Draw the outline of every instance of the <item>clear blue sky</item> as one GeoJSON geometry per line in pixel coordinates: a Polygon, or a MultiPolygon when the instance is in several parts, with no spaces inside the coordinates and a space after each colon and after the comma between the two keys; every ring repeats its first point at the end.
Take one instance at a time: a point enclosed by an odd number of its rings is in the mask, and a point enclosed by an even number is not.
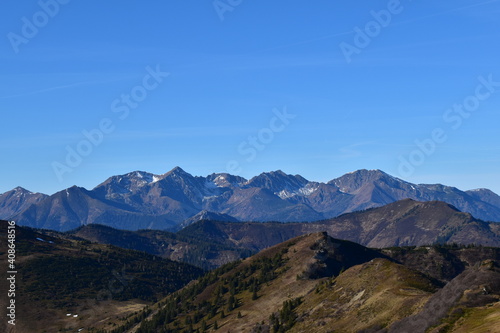
{"type": "Polygon", "coordinates": [[[500,83],[500,1],[459,0],[449,1],[378,1],[220,0],[216,9],[213,1],[176,0],[124,1],[64,0],[54,7],[55,0],[7,2],[0,14],[0,100],[2,120],[0,194],[17,186],[49,194],[76,184],[90,189],[111,175],[141,170],[162,174],[177,166],[197,176],[235,169],[245,178],[276,169],[322,182],[360,168],[380,169],[406,180],[419,183],[442,183],[464,189],[487,187],[500,194],[500,152],[498,128],[500,123],[500,85],[486,87],[479,78],[500,83]],[[90,143],[83,133],[100,127],[107,131],[90,143]],[[85,155],[67,163],[68,147],[85,155]],[[155,81],[149,71],[169,72],[155,81]],[[452,106],[469,103],[460,115],[452,106]],[[291,116],[283,121],[276,116],[285,110],[291,116]],[[134,92],[136,100],[121,100],[134,92]],[[414,140],[428,143],[420,149],[414,140]],[[377,24],[372,12],[381,13],[377,24]],[[401,158],[412,161],[402,167],[401,158]],[[40,4],[47,3],[44,13],[40,4]]]}

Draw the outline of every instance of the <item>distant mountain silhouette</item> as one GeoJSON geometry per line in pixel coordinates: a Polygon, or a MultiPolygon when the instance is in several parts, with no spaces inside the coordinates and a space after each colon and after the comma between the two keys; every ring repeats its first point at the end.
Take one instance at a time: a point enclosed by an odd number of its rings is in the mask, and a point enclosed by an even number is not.
{"type": "Polygon", "coordinates": [[[412,184],[377,170],[359,170],[324,183],[309,181],[298,175],[288,175],[281,171],[263,173],[249,180],[225,173],[213,174],[206,177],[193,176],[177,167],[161,176],[139,171],[111,177],[90,191],[79,187],[72,187],[49,196],[27,192],[23,195],[15,195],[24,191],[14,190],[0,195],[0,216],[17,220],[19,224],[35,227],[66,231],[85,224],[98,223],[126,230],[151,229],[171,230],[190,224],[203,210],[208,214],[224,214],[216,218],[212,215],[211,219],[250,221],[277,221],[284,222],[315,221],[334,217],[345,213],[377,207],[408,198],[420,201],[442,201],[452,205],[461,211],[470,213],[477,218],[488,221],[500,221],[500,196],[488,190],[481,189],[464,192],[453,187],[441,185],[412,184]]]}

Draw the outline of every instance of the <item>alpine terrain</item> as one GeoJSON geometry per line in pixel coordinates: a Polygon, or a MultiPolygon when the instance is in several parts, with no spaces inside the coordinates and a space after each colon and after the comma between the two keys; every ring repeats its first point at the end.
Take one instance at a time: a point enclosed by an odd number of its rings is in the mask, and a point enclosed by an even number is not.
{"type": "Polygon", "coordinates": [[[23,225],[60,231],[67,231],[83,225],[96,223],[126,230],[151,229],[166,230],[177,230],[201,219],[229,221],[272,221],[287,222],[316,221],[331,218],[347,213],[385,205],[407,198],[419,201],[442,201],[452,205],[461,211],[469,213],[476,218],[487,221],[500,221],[500,196],[486,189],[463,191],[456,188],[437,184],[412,184],[377,170],[358,170],[325,183],[310,181],[299,175],[290,175],[280,171],[263,173],[249,180],[225,173],[212,174],[206,177],[194,176],[177,167],[161,176],[139,171],[111,177],[91,190],[75,186],[49,196],[31,193],[19,188],[0,195],[0,217],[12,219],[23,225]]]}

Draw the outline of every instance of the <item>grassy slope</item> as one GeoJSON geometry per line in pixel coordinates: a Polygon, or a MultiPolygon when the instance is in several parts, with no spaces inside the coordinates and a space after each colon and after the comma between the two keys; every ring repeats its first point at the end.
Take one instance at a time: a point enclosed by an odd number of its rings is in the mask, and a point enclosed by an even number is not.
{"type": "MultiPolygon", "coordinates": [[[[288,249],[286,256],[288,259],[286,265],[287,269],[276,279],[269,283],[262,286],[258,293],[259,299],[252,301],[250,292],[243,295],[242,300],[243,305],[239,308],[233,311],[224,319],[219,321],[220,332],[239,332],[248,331],[258,323],[264,321],[268,321],[270,313],[278,311],[281,307],[284,301],[295,298],[304,296],[311,292],[315,287],[318,281],[306,279],[297,279],[308,267],[310,263],[308,259],[314,257],[314,251],[310,248],[312,243],[319,241],[323,237],[319,233],[296,239],[288,249]],[[242,313],[242,318],[238,318],[238,312],[242,313]]],[[[277,247],[260,255],[272,255],[281,248],[277,247]]]]}
{"type": "MultiPolygon", "coordinates": [[[[213,272],[161,302],[157,314],[128,332],[162,332],[162,328],[168,328],[168,332],[212,331],[221,332],[271,332],[276,319],[271,320],[270,315],[277,319],[282,327],[287,323],[294,324],[282,331],[299,332],[385,332],[402,319],[433,309],[430,300],[446,296],[446,288],[440,289],[443,283],[412,269],[397,263],[381,254],[350,242],[333,240],[321,232],[298,237],[265,250],[250,258],[213,272]],[[245,283],[262,275],[263,266],[255,267],[267,259],[274,277],[258,284],[258,291],[255,296],[245,283]],[[285,302],[299,300],[291,310],[285,311],[285,302]],[[231,293],[237,301],[234,309],[229,307],[231,293]],[[234,292],[229,291],[237,279],[234,292]],[[345,269],[338,270],[342,264],[345,269]]],[[[490,270],[483,268],[477,280],[467,281],[471,285],[486,283],[491,295],[482,295],[479,287],[466,290],[461,298],[452,300],[453,304],[445,313],[436,315],[441,324],[430,329],[431,333],[460,332],[495,332],[493,325],[498,317],[498,307],[494,304],[500,297],[494,283],[499,284],[495,260],[486,260],[481,267],[492,266],[490,270]]],[[[453,249],[465,259],[465,266],[477,255],[482,260],[489,255],[496,256],[496,252],[489,249],[453,249]]],[[[440,256],[433,256],[430,250],[423,258],[418,249],[405,249],[407,257],[414,254],[417,261],[422,259],[430,263],[440,256]]],[[[472,276],[467,269],[464,275],[453,283],[461,285],[464,276],[472,276]]],[[[435,253],[442,253],[445,248],[436,248],[435,253]]]]}
{"type": "Polygon", "coordinates": [[[475,308],[466,312],[463,317],[457,320],[450,332],[457,333],[468,333],[472,332],[479,333],[485,333],[500,332],[500,302],[499,302],[482,307],[475,308]]]}
{"type": "Polygon", "coordinates": [[[174,307],[179,311],[168,320],[152,316],[150,322],[144,323],[138,332],[161,332],[160,327],[168,327],[174,332],[191,328],[200,329],[204,326],[212,330],[217,322],[217,332],[249,332],[264,323],[263,327],[270,327],[270,313],[278,314],[283,308],[284,302],[300,298],[304,302],[294,310],[298,317],[296,326],[291,329],[300,333],[309,327],[315,327],[315,332],[328,331],[327,326],[315,326],[319,323],[331,324],[332,310],[342,314],[342,320],[336,324],[339,329],[349,327],[355,319],[360,329],[376,325],[385,325],[410,313],[424,303],[435,288],[431,280],[420,274],[383,258],[375,258],[376,253],[353,243],[333,240],[321,232],[296,238],[263,251],[213,278],[211,282],[189,291],[189,287],[162,302],[163,309],[174,307]],[[231,284],[237,276],[241,281],[248,281],[261,275],[261,270],[257,269],[250,275],[246,274],[248,268],[265,259],[278,257],[283,258],[280,262],[273,260],[275,264],[272,268],[274,278],[258,285],[257,300],[249,288],[236,289],[237,306],[232,310],[228,308],[231,284]],[[333,272],[337,276],[341,270],[327,270],[324,266],[339,267],[342,263],[347,269],[337,277],[321,277],[321,272],[333,272]],[[366,263],[352,267],[364,255],[366,263]],[[217,305],[215,309],[211,307],[203,308],[203,304],[217,305]],[[360,315],[370,319],[359,321],[360,315]],[[400,312],[402,307],[408,310],[404,313],[400,312]],[[378,314],[377,309],[385,309],[378,314]],[[192,300],[191,305],[185,305],[192,300]]]}
{"type": "Polygon", "coordinates": [[[296,310],[300,321],[292,328],[291,332],[302,332],[308,329],[312,329],[316,332],[357,332],[371,328],[378,329],[385,327],[397,320],[412,313],[425,304],[435,287],[429,279],[418,273],[385,259],[375,259],[370,262],[352,267],[344,272],[339,276],[319,284],[317,291],[308,295],[303,303],[296,310]]]}
{"type": "MultiPolygon", "coordinates": [[[[312,241],[296,241],[304,239],[308,240],[322,238],[317,234],[315,235],[302,236],[294,240],[270,248],[238,264],[227,272],[223,272],[225,267],[220,268],[221,274],[217,271],[210,273],[216,275],[210,284],[201,288],[198,292],[194,291],[194,297],[190,297],[189,286],[179,293],[169,297],[168,301],[180,294],[180,304],[184,304],[192,299],[191,307],[195,308],[205,303],[215,304],[214,317],[207,313],[199,320],[193,323],[193,328],[200,328],[204,319],[208,327],[213,327],[216,321],[220,332],[236,332],[251,328],[256,323],[268,318],[270,309],[278,310],[285,299],[305,294],[315,286],[316,281],[310,280],[297,280],[297,276],[306,270],[308,263],[300,259],[306,257],[310,258],[314,253],[310,248],[312,241]],[[242,281],[248,281],[261,278],[268,282],[258,283],[258,299],[252,300],[252,292],[247,288],[238,289],[235,295],[239,306],[232,310],[228,310],[228,300],[230,296],[230,284],[228,280],[236,276],[245,276],[242,281]],[[278,258],[268,271],[275,275],[275,279],[262,277],[262,263],[268,264],[272,258],[278,258]],[[238,318],[239,311],[243,318],[238,318]],[[248,274],[249,268],[253,273],[248,274]],[[224,292],[219,293],[222,288],[224,292]]],[[[188,311],[182,310],[168,326],[172,328],[178,327],[181,331],[189,326],[185,323],[188,316],[192,318],[195,311],[188,311]]],[[[160,330],[161,325],[152,325],[153,327],[143,329],[144,332],[155,332],[160,330]]]]}
{"type": "MultiPolygon", "coordinates": [[[[16,231],[17,269],[18,271],[16,301],[18,305],[18,319],[17,332],[53,332],[100,326],[111,327],[123,317],[143,309],[145,305],[149,304],[180,288],[203,273],[201,269],[186,264],[174,262],[141,252],[121,249],[116,247],[82,241],[63,239],[40,234],[35,231],[17,226],[16,231]]],[[[5,222],[0,222],[1,248],[0,256],[5,263],[5,222]]]]}

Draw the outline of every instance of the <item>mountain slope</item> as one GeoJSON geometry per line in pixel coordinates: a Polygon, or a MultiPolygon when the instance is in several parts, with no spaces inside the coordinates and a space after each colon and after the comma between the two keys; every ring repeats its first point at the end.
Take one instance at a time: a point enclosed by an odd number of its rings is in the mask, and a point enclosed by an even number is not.
{"type": "MultiPolygon", "coordinates": [[[[165,259],[137,251],[125,250],[117,247],[45,235],[33,229],[16,226],[15,231],[16,258],[15,267],[18,272],[16,279],[16,333],[37,332],[74,331],[100,323],[105,327],[124,317],[142,309],[153,302],[180,288],[203,273],[201,269],[190,265],[165,259]]],[[[0,256],[2,264],[7,262],[7,221],[0,221],[0,256]]],[[[2,294],[7,295],[6,280],[2,279],[0,286],[2,294]]],[[[1,297],[0,304],[3,308],[8,300],[7,297],[1,297]]]]}
{"type": "Polygon", "coordinates": [[[220,205],[223,213],[233,216],[241,220],[258,221],[308,221],[321,219],[323,217],[306,204],[295,204],[282,199],[276,194],[267,188],[251,187],[252,188],[236,189],[224,204],[220,205]]]}
{"type": "Polygon", "coordinates": [[[341,216],[327,221],[320,222],[316,225],[322,226],[334,237],[351,240],[367,246],[379,248],[393,246],[422,245],[435,243],[454,242],[461,244],[481,244],[489,246],[500,246],[500,235],[497,231],[495,223],[488,223],[476,219],[469,214],[460,212],[453,207],[443,202],[436,201],[426,202],[418,202],[410,199],[406,199],[364,212],[358,212],[341,216]]]}
{"type": "Polygon", "coordinates": [[[268,249],[240,263],[230,264],[210,273],[199,281],[162,301],[159,311],[148,321],[143,322],[137,332],[158,332],[167,327],[173,331],[182,331],[182,328],[218,327],[221,332],[232,331],[236,332],[251,331],[257,324],[268,320],[269,314],[279,310],[284,301],[305,297],[316,287],[319,279],[339,273],[344,269],[383,256],[379,253],[350,242],[335,240],[322,233],[317,233],[296,238],[268,249]]]}
{"type": "Polygon", "coordinates": [[[211,212],[206,210],[203,210],[192,217],[191,217],[185,220],[181,223],[179,227],[183,228],[193,223],[203,220],[221,221],[230,222],[238,222],[238,220],[230,215],[218,213],[211,212]]]}
{"type": "Polygon", "coordinates": [[[33,227],[50,229],[60,231],[65,231],[77,228],[82,225],[93,223],[99,223],[120,228],[124,226],[133,230],[149,228],[162,229],[167,229],[174,226],[174,222],[169,219],[169,216],[159,215],[147,215],[134,211],[125,205],[121,203],[106,200],[96,197],[94,193],[83,188],[75,186],[59,192],[42,200],[38,204],[33,204],[21,213],[12,218],[22,225],[27,225],[33,227]]]}
{"type": "Polygon", "coordinates": [[[488,189],[478,189],[466,191],[467,194],[476,199],[490,204],[497,207],[500,207],[500,196],[488,189]]]}
{"type": "MultiPolygon", "coordinates": [[[[432,327],[437,327],[435,331],[440,332],[449,331],[453,332],[461,326],[467,325],[468,319],[465,313],[474,310],[484,310],[484,306],[491,306],[499,301],[500,297],[500,267],[498,261],[488,260],[480,263],[478,262],[475,266],[468,269],[456,277],[440,290],[431,296],[421,311],[411,316],[402,319],[390,327],[386,332],[394,333],[405,332],[423,333],[432,327]],[[465,317],[462,322],[456,323],[460,317],[465,317]]],[[[488,324],[486,332],[495,332],[491,329],[498,330],[498,322],[488,324]]],[[[497,319],[499,314],[496,314],[497,319]]]]}
{"type": "MultiPolygon", "coordinates": [[[[472,265],[467,265],[463,272],[452,277],[451,281],[444,285],[422,273],[400,264],[378,252],[365,248],[354,243],[336,240],[323,233],[315,233],[298,237],[272,247],[242,261],[221,267],[156,304],[151,315],[137,323],[129,322],[118,328],[116,332],[120,331],[141,333],[210,331],[225,332],[375,332],[423,332],[432,327],[438,327],[434,332],[463,332],[465,328],[478,324],[479,319],[487,319],[479,323],[488,332],[495,332],[496,322],[490,318],[498,318],[498,301],[500,297],[500,271],[497,260],[479,259],[472,265]]],[[[470,249],[461,248],[465,253],[470,249]]],[[[431,256],[427,262],[433,262],[431,256]]]]}
{"type": "Polygon", "coordinates": [[[500,247],[495,247],[473,246],[462,247],[455,244],[450,245],[439,245],[415,247],[392,247],[381,250],[381,252],[407,267],[420,271],[442,282],[448,282],[465,271],[467,267],[472,267],[479,261],[484,261],[490,259],[500,262],[500,247]]]}
{"type": "Polygon", "coordinates": [[[213,269],[227,263],[247,257],[254,253],[253,251],[239,247],[227,242],[207,241],[203,237],[199,238],[188,235],[178,235],[169,232],[152,230],[124,231],[101,225],[92,224],[78,228],[67,233],[67,235],[75,236],[89,241],[104,244],[108,244],[128,249],[142,251],[165,258],[177,261],[185,262],[206,269],[213,269]]]}

